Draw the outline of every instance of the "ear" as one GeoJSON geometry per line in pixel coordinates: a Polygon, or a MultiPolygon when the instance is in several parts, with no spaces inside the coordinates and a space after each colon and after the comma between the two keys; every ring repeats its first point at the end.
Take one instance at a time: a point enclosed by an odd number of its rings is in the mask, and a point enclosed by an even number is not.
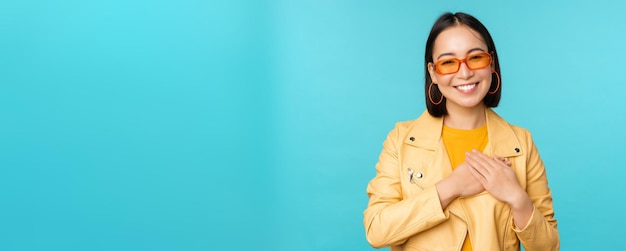
{"type": "Polygon", "coordinates": [[[436,72],[435,72],[433,63],[428,63],[428,71],[432,82],[434,83],[438,83],[437,76],[436,72]]]}

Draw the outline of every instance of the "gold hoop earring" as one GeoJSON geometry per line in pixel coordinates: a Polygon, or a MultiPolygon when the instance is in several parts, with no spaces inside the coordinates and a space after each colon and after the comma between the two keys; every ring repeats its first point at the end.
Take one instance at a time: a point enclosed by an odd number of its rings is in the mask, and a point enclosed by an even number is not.
{"type": "Polygon", "coordinates": [[[500,77],[498,73],[495,70],[491,72],[493,73],[491,74],[495,73],[498,81],[497,84],[497,86],[495,90],[493,91],[489,91],[488,93],[493,95],[494,94],[499,90],[500,84],[500,77]]]}
{"type": "Polygon", "coordinates": [[[428,93],[428,97],[431,103],[433,103],[435,105],[440,105],[438,104],[442,103],[443,99],[443,94],[441,97],[439,101],[438,102],[434,102],[431,96],[431,89],[434,83],[432,81],[430,85],[429,84],[428,93]]]}

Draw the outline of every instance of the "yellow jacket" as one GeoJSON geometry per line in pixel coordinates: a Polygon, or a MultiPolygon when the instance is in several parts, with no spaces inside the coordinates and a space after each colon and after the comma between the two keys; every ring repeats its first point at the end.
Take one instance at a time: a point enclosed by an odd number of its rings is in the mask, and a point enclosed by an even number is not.
{"type": "Polygon", "coordinates": [[[485,191],[476,195],[455,200],[442,210],[435,184],[452,173],[452,168],[441,137],[444,119],[434,117],[425,112],[417,120],[398,123],[388,136],[376,167],[377,174],[370,182],[367,188],[367,192],[370,199],[367,208],[364,212],[364,223],[367,239],[374,248],[391,246],[391,251],[408,250],[460,250],[467,233],[469,233],[473,249],[478,251],[493,250],[519,250],[520,240],[527,251],[539,251],[559,250],[560,243],[551,195],[543,163],[528,131],[522,128],[511,125],[490,109],[486,109],[486,119],[489,142],[484,151],[489,156],[495,155],[509,159],[520,184],[527,192],[534,205],[534,210],[527,226],[523,229],[517,229],[513,223],[511,210],[507,204],[499,201],[485,191]]]}

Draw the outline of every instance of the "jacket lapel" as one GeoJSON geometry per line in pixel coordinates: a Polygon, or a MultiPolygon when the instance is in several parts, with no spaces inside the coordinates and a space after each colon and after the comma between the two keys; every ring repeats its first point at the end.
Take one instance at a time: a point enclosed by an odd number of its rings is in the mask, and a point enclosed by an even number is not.
{"type": "Polygon", "coordinates": [[[443,117],[439,117],[439,118],[431,116],[426,110],[420,117],[413,122],[412,128],[404,140],[405,143],[411,145],[421,148],[429,150],[437,150],[440,146],[441,134],[443,126],[443,117]]]}
{"type": "MultiPolygon", "coordinates": [[[[496,155],[500,157],[510,157],[522,155],[522,150],[521,145],[516,137],[512,128],[508,123],[491,109],[485,109],[489,141],[484,152],[491,156],[496,155]]],[[[445,154],[445,147],[441,140],[441,136],[443,125],[443,117],[432,117],[426,110],[420,117],[413,122],[412,128],[404,140],[404,143],[424,149],[438,151],[445,154]]]]}
{"type": "Polygon", "coordinates": [[[522,155],[522,147],[510,124],[503,119],[491,109],[486,109],[486,117],[489,141],[484,151],[488,156],[511,157],[522,155]]]}
{"type": "Polygon", "coordinates": [[[412,127],[404,140],[404,143],[431,152],[432,154],[423,155],[421,161],[432,167],[438,167],[438,176],[444,178],[450,175],[452,171],[452,166],[445,147],[444,143],[441,138],[441,135],[443,127],[443,117],[432,117],[426,110],[419,118],[413,121],[412,127]]]}

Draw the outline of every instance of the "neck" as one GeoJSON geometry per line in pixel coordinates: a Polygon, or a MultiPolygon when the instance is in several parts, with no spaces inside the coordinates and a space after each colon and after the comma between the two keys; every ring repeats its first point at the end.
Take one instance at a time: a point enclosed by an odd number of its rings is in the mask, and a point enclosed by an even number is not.
{"type": "Polygon", "coordinates": [[[447,107],[448,114],[444,118],[444,125],[453,128],[467,130],[474,129],[482,126],[486,123],[485,106],[480,104],[479,106],[468,108],[454,107],[456,108],[447,107]]]}

